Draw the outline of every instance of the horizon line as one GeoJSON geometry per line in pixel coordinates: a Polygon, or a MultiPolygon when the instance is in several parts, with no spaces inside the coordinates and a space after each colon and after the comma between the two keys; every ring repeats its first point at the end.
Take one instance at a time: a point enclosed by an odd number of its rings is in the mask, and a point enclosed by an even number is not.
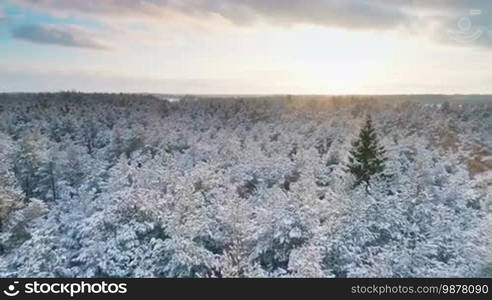
{"type": "Polygon", "coordinates": [[[346,97],[357,96],[361,97],[382,96],[384,97],[389,96],[462,96],[488,96],[492,97],[492,93],[405,93],[401,94],[395,93],[383,93],[379,94],[359,93],[335,93],[331,94],[313,93],[177,93],[155,92],[124,92],[112,91],[110,92],[94,91],[61,90],[59,91],[0,91],[0,94],[60,94],[64,93],[87,94],[104,94],[115,95],[119,94],[130,95],[151,95],[174,96],[180,96],[187,97],[185,96],[208,97],[242,97],[289,96],[328,97],[346,97]]]}

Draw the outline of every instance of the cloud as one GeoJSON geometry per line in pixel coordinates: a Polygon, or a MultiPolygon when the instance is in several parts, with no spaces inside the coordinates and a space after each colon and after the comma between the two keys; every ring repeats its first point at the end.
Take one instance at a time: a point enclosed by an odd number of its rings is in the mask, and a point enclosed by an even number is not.
{"type": "Polygon", "coordinates": [[[350,30],[386,30],[403,29],[417,34],[432,36],[438,41],[454,42],[457,38],[447,35],[454,30],[463,35],[468,45],[492,45],[492,1],[488,0],[340,0],[284,0],[280,1],[260,0],[157,0],[52,0],[15,0],[16,3],[26,5],[54,13],[83,14],[116,18],[132,17],[137,18],[165,18],[170,15],[176,14],[194,18],[220,17],[236,25],[246,26],[257,23],[267,23],[282,26],[291,26],[303,24],[342,28],[350,30]],[[470,17],[472,21],[471,26],[487,32],[476,39],[468,40],[470,32],[459,26],[459,21],[464,17],[470,17]],[[480,15],[469,16],[471,9],[480,11],[480,15]]]}
{"type": "Polygon", "coordinates": [[[257,21],[289,25],[298,24],[314,24],[347,27],[383,28],[385,26],[393,26],[405,21],[407,17],[396,5],[384,5],[386,1],[380,0],[369,1],[365,0],[284,0],[280,1],[248,0],[239,1],[231,0],[145,0],[141,1],[127,0],[106,0],[102,1],[90,0],[74,0],[70,1],[58,0],[16,0],[17,3],[25,4],[35,7],[61,12],[113,15],[118,16],[160,16],[171,13],[177,13],[197,17],[202,16],[219,16],[226,19],[235,24],[247,24],[257,21]]]}
{"type": "Polygon", "coordinates": [[[76,26],[70,25],[24,25],[13,30],[12,33],[13,37],[34,43],[43,44],[51,44],[69,47],[83,48],[101,50],[106,50],[110,47],[95,37],[94,34],[76,26]]]}

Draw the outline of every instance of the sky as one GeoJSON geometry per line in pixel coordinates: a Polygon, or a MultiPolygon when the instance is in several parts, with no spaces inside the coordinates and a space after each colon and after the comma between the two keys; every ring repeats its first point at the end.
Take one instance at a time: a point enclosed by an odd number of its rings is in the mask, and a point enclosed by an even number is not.
{"type": "Polygon", "coordinates": [[[72,90],[88,92],[137,92],[191,94],[428,94],[433,93],[456,94],[492,94],[492,1],[484,0],[206,0],[0,0],[0,92],[27,92],[72,90]]]}

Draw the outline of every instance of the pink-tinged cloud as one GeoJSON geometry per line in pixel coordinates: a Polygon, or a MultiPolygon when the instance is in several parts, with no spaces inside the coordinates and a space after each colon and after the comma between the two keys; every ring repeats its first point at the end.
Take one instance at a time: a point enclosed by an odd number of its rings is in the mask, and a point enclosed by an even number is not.
{"type": "Polygon", "coordinates": [[[487,0],[314,0],[166,0],[19,0],[12,0],[16,3],[53,13],[86,14],[97,16],[104,22],[112,18],[130,17],[146,19],[166,18],[171,14],[178,14],[193,18],[221,17],[233,24],[244,26],[257,23],[267,23],[282,26],[290,26],[304,24],[342,28],[353,30],[382,30],[405,29],[416,34],[433,36],[436,41],[453,42],[467,41],[466,45],[492,45],[492,1],[487,0]],[[468,17],[470,26],[464,28],[459,21],[468,17]],[[484,34],[473,35],[477,30],[481,30],[484,34]],[[471,10],[480,14],[470,14],[471,10]]]}
{"type": "Polygon", "coordinates": [[[220,16],[235,24],[248,24],[257,21],[287,25],[298,24],[314,24],[328,26],[337,26],[351,28],[379,28],[392,27],[407,21],[407,16],[397,5],[387,5],[381,0],[368,1],[360,0],[285,0],[279,1],[249,0],[238,1],[228,0],[143,0],[139,1],[131,0],[73,0],[69,1],[59,0],[16,0],[15,2],[59,12],[64,12],[111,15],[116,16],[161,16],[167,13],[178,13],[196,17],[211,16],[220,16]]]}

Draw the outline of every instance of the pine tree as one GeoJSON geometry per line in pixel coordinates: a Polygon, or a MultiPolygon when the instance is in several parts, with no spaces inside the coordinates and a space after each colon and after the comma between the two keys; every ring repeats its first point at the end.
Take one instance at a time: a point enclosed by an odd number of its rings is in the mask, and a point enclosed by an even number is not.
{"type": "Polygon", "coordinates": [[[40,179],[39,174],[40,169],[46,161],[47,139],[41,134],[39,130],[34,131],[29,133],[22,139],[14,164],[14,170],[18,181],[27,198],[36,197],[36,191],[40,179]]]}
{"type": "Polygon", "coordinates": [[[358,138],[352,145],[352,149],[350,152],[348,170],[351,173],[355,176],[355,187],[363,183],[368,187],[372,177],[383,172],[384,168],[384,164],[386,160],[384,147],[379,145],[379,143],[375,129],[373,126],[371,118],[368,117],[365,125],[361,130],[358,138]]]}

